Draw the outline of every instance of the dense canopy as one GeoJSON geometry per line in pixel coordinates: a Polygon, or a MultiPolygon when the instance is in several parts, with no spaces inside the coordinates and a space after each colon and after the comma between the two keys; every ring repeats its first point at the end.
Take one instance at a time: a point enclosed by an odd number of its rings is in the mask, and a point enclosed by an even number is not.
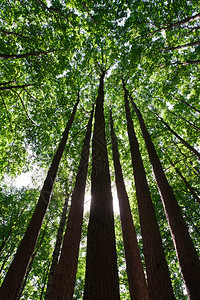
{"type": "MultiPolygon", "coordinates": [[[[147,0],[134,1],[124,0],[97,1],[21,0],[1,0],[0,34],[1,38],[0,49],[0,135],[0,175],[1,179],[0,192],[0,235],[1,281],[3,281],[34,211],[47,171],[51,165],[66,126],[71,121],[67,142],[58,169],[51,199],[31,261],[17,299],[44,299],[46,290],[51,263],[64,202],[69,198],[68,212],[77,187],[76,182],[79,177],[81,155],[85,137],[91,110],[96,102],[96,108],[93,135],[98,134],[97,122],[102,123],[98,116],[100,100],[104,106],[105,131],[112,190],[116,195],[115,174],[112,153],[112,143],[110,125],[110,111],[112,110],[113,124],[118,144],[121,165],[135,227],[144,270],[146,269],[147,261],[142,239],[141,210],[139,203],[134,155],[130,150],[131,144],[127,113],[125,106],[127,94],[134,127],[161,236],[165,256],[169,269],[175,299],[191,299],[191,289],[185,286],[184,268],[179,266],[181,254],[177,247],[170,219],[171,215],[164,205],[162,190],[159,185],[159,175],[156,174],[142,129],[140,112],[150,135],[168,182],[172,188],[197,253],[200,254],[200,211],[199,207],[200,197],[200,105],[199,101],[200,89],[200,10],[199,1],[147,0]],[[33,183],[20,189],[12,183],[17,176],[28,171],[32,171],[33,183]],[[71,120],[74,111],[75,117],[71,120]]],[[[86,187],[85,208],[75,287],[73,299],[83,299],[85,275],[86,255],[86,243],[91,180],[97,180],[93,159],[97,150],[94,137],[89,161],[86,187]]],[[[121,299],[140,299],[130,297],[128,283],[119,215],[119,210],[115,215],[115,231],[120,292],[121,299]]],[[[106,161],[106,154],[99,150],[106,161]]],[[[92,182],[93,194],[96,188],[92,182]]],[[[87,274],[86,287],[90,277],[87,274]]],[[[149,299],[159,299],[151,295],[149,299]]],[[[93,299],[86,295],[84,299],[93,299]]]]}

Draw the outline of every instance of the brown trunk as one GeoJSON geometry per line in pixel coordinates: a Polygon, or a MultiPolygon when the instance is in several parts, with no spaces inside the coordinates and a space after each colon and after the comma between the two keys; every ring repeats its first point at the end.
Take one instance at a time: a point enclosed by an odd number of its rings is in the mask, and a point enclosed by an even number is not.
{"type": "Polygon", "coordinates": [[[64,300],[68,300],[73,299],[73,294],[76,276],[79,248],[81,237],[83,219],[84,199],[86,181],[88,168],[88,164],[91,132],[92,128],[93,110],[89,121],[84,143],[82,150],[78,173],[77,174],[76,181],[72,197],[70,210],[68,218],[67,226],[63,242],[60,259],[56,268],[54,277],[51,288],[50,293],[46,298],[47,299],[56,300],[54,299],[64,300]]]}
{"type": "Polygon", "coordinates": [[[183,277],[188,291],[189,299],[200,299],[200,289],[199,285],[200,281],[200,263],[195,249],[192,241],[188,232],[186,224],[184,220],[179,206],[174,195],[173,191],[168,182],[164,172],[160,161],[155,148],[151,140],[150,134],[148,132],[141,114],[137,107],[133,101],[132,97],[130,97],[133,107],[137,115],[141,128],[146,145],[149,156],[153,169],[158,188],[159,190],[171,232],[173,240],[177,254],[183,277]]]}
{"type": "Polygon", "coordinates": [[[68,194],[65,200],[59,226],[57,234],[55,247],[53,252],[51,265],[48,277],[48,279],[46,291],[46,297],[44,298],[48,299],[48,295],[50,294],[52,286],[53,280],[55,274],[55,270],[57,265],[60,252],[60,250],[63,238],[63,234],[66,220],[67,215],[68,203],[69,199],[69,195],[68,194]]]}
{"type": "Polygon", "coordinates": [[[114,225],[114,221],[112,200],[110,176],[106,143],[105,132],[105,125],[103,104],[104,102],[104,78],[105,72],[103,72],[100,78],[100,82],[96,104],[95,119],[94,132],[92,144],[92,165],[91,188],[92,197],[91,202],[91,208],[88,228],[87,243],[86,274],[85,282],[84,299],[87,300],[120,300],[116,251],[114,225]]]}
{"type": "Polygon", "coordinates": [[[185,147],[186,147],[192,152],[200,159],[200,153],[195,149],[186,141],[180,136],[172,129],[171,128],[160,116],[157,116],[161,122],[165,125],[167,129],[177,137],[185,147]]]}
{"type": "Polygon", "coordinates": [[[166,261],[163,248],[162,246],[162,242],[153,205],[151,198],[144,168],[139,148],[139,145],[135,134],[128,101],[128,94],[125,85],[124,80],[123,82],[124,94],[128,133],[134,174],[136,193],[138,204],[143,244],[148,283],[149,291],[149,297],[156,300],[160,299],[165,300],[174,299],[171,283],[169,270],[166,261]]]}
{"type": "Polygon", "coordinates": [[[15,256],[11,264],[0,290],[0,300],[10,300],[17,299],[23,280],[25,275],[38,238],[46,211],[48,207],[50,200],[54,182],[58,168],[59,164],[61,158],[68,138],[68,134],[74,119],[74,118],[79,100],[78,96],[78,100],[75,105],[70,119],[68,122],[64,132],[62,138],[52,162],[43,185],[39,199],[34,212],[24,236],[22,240],[15,256]]]}
{"type": "Polygon", "coordinates": [[[32,269],[32,266],[35,258],[42,244],[46,231],[48,224],[48,222],[45,226],[45,227],[41,236],[41,238],[37,245],[37,247],[34,252],[32,256],[26,273],[24,278],[22,286],[20,290],[20,292],[17,299],[21,299],[21,297],[27,282],[27,280],[32,269]]]}
{"type": "Polygon", "coordinates": [[[117,139],[114,130],[113,125],[112,114],[110,114],[110,120],[112,143],[113,159],[115,171],[115,178],[119,202],[123,239],[125,252],[126,264],[130,295],[132,300],[147,300],[149,299],[147,286],[142,263],[138,246],[136,233],[133,222],[129,201],[124,182],[120,160],[119,156],[117,139]]]}

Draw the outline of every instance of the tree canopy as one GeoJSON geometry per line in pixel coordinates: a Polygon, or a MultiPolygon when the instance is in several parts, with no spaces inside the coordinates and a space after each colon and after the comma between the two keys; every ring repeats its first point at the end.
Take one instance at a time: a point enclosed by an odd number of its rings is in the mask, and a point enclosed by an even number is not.
{"type": "MultiPolygon", "coordinates": [[[[199,68],[200,60],[200,11],[199,1],[168,0],[164,1],[128,0],[93,1],[25,0],[2,0],[0,11],[1,15],[0,28],[0,64],[1,68],[0,91],[0,170],[1,186],[0,193],[1,215],[0,255],[1,259],[1,281],[4,278],[29,221],[38,198],[38,185],[42,185],[46,173],[51,163],[78,97],[80,102],[68,138],[58,171],[51,202],[44,220],[31,266],[20,299],[43,299],[45,292],[49,269],[63,204],[67,195],[73,192],[82,147],[87,125],[93,105],[98,95],[99,79],[104,71],[104,106],[105,128],[112,187],[115,189],[115,185],[109,119],[111,108],[118,144],[121,164],[144,267],[144,261],[135,184],[131,162],[130,146],[126,126],[126,117],[124,99],[123,80],[129,93],[142,115],[169,183],[173,190],[197,252],[200,252],[199,208],[200,196],[200,138],[199,68]],[[37,169],[42,170],[42,176],[35,175],[36,184],[19,190],[12,186],[11,181],[19,175],[37,169]]],[[[175,296],[178,299],[187,299],[185,288],[166,218],[136,113],[131,106],[131,114],[142,157],[162,239],[166,259],[168,264],[175,296]]],[[[119,217],[115,215],[115,226],[121,299],[130,299],[119,217]]],[[[88,220],[86,211],[84,218],[75,289],[73,299],[82,299],[84,287],[87,224],[88,220]]],[[[87,181],[87,190],[89,192],[92,164],[90,160],[87,181]]]]}

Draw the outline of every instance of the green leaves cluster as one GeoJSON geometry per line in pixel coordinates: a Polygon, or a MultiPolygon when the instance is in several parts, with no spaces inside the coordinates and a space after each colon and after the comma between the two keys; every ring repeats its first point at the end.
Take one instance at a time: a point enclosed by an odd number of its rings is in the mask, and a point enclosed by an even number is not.
{"type": "MultiPolygon", "coordinates": [[[[80,96],[80,103],[61,164],[55,188],[65,194],[67,189],[72,189],[88,116],[97,95],[98,77],[102,70],[107,71],[105,82],[105,111],[107,140],[110,144],[109,119],[109,112],[112,107],[115,128],[119,143],[122,167],[135,219],[138,236],[140,236],[136,200],[126,127],[121,77],[125,80],[126,84],[142,114],[163,165],[168,179],[175,192],[195,245],[199,250],[199,204],[189,186],[199,195],[199,162],[196,156],[187,148],[161,122],[160,117],[183,139],[199,152],[200,111],[199,100],[199,76],[200,48],[199,39],[200,21],[198,1],[145,1],[113,0],[106,2],[102,0],[88,1],[79,0],[61,1],[56,0],[48,1],[35,0],[7,1],[3,0],[1,4],[0,45],[0,177],[9,176],[13,177],[28,170],[35,164],[47,169],[52,159],[79,92],[80,96]]],[[[2,210],[0,218],[3,225],[1,230],[2,244],[6,241],[1,253],[3,276],[7,269],[25,229],[36,201],[38,192],[32,189],[11,190],[3,187],[0,193],[2,210]]],[[[156,210],[177,299],[184,299],[182,289],[183,285],[161,203],[154,180],[146,149],[136,116],[132,110],[132,116],[156,210]]],[[[50,218],[43,241],[24,293],[24,299],[40,297],[33,287],[36,281],[41,294],[52,252],[56,231],[51,222],[57,221],[62,202],[58,195],[49,210],[50,218]],[[40,269],[44,269],[44,274],[40,274],[40,269]]],[[[122,292],[124,299],[128,299],[126,278],[120,229],[116,229],[119,240],[118,248],[120,265],[120,279],[123,285],[122,292]]],[[[75,299],[81,299],[85,249],[83,244],[80,259],[75,299]]],[[[111,161],[111,150],[108,146],[111,161]]],[[[113,170],[111,162],[111,174],[113,170]]]]}

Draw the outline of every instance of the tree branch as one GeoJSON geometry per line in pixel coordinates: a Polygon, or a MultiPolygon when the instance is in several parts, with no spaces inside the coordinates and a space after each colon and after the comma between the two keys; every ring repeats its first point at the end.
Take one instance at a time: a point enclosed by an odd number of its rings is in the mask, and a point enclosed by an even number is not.
{"type": "Polygon", "coordinates": [[[10,86],[6,87],[0,87],[0,90],[12,90],[16,88],[23,88],[35,85],[33,84],[25,84],[23,85],[10,86]]]}
{"type": "Polygon", "coordinates": [[[15,59],[26,58],[30,56],[43,56],[41,55],[46,54],[50,52],[50,51],[44,51],[40,52],[31,52],[23,54],[0,54],[0,58],[3,59],[15,59]]]}

